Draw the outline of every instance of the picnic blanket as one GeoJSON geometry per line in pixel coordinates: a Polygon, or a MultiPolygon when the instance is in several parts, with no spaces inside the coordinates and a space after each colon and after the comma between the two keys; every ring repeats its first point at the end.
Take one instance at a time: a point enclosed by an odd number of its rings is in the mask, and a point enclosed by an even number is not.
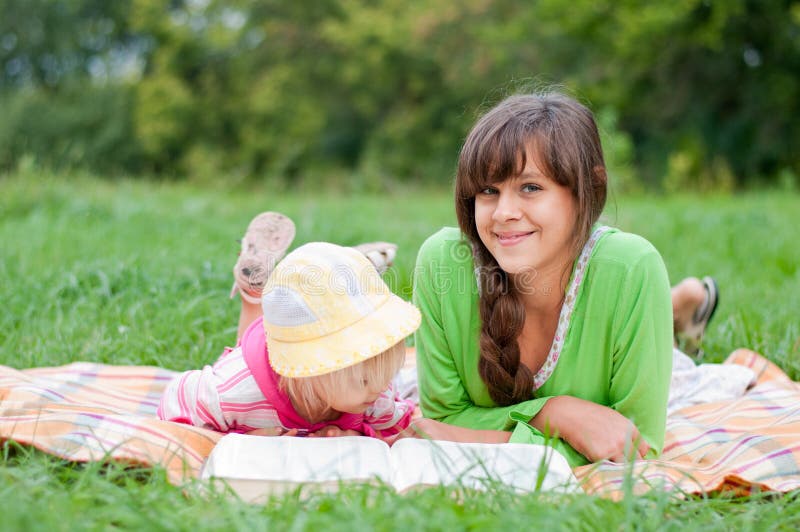
{"type": "Polygon", "coordinates": [[[145,366],[116,366],[80,362],[64,366],[21,370],[0,365],[0,441],[11,440],[37,448],[47,453],[76,462],[113,460],[134,465],[161,465],[166,469],[170,482],[181,483],[187,478],[197,476],[204,461],[223,434],[199,428],[160,420],[155,417],[162,390],[177,373],[160,368],[145,366]]]}
{"type": "MultiPolygon", "coordinates": [[[[155,414],[161,391],[175,373],[161,368],[138,366],[113,366],[89,363],[74,363],[67,366],[21,370],[0,366],[0,440],[12,440],[72,461],[115,461],[137,465],[159,465],[165,468],[171,482],[178,484],[198,476],[202,463],[222,435],[205,429],[158,420],[155,414]]],[[[660,458],[628,464],[602,463],[579,467],[575,472],[588,493],[618,498],[628,489],[640,493],[655,487],[687,494],[726,491],[747,494],[754,490],[783,492],[800,488],[800,384],[793,382],[776,366],[756,353],[740,349],[727,362],[749,366],[758,376],[757,384],[741,398],[689,407],[678,411],[668,418],[665,448],[660,458]]]]}
{"type": "Polygon", "coordinates": [[[739,495],[748,495],[755,490],[784,492],[800,488],[800,384],[792,381],[779,367],[753,351],[739,349],[726,360],[724,364],[739,364],[752,369],[756,376],[756,385],[740,398],[697,405],[678,410],[668,416],[664,449],[658,460],[645,460],[626,465],[607,462],[579,467],[575,472],[587,492],[619,498],[624,493],[626,481],[635,494],[657,487],[693,494],[727,491],[739,495]]]}

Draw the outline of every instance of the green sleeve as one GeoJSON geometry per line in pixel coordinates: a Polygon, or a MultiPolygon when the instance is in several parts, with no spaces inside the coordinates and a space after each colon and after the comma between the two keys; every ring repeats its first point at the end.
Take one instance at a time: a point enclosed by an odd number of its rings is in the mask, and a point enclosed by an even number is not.
{"type": "Polygon", "coordinates": [[[673,326],[670,286],[665,266],[659,254],[653,249],[652,253],[645,255],[628,270],[628,275],[621,290],[612,328],[616,332],[613,348],[613,371],[610,386],[610,407],[618,411],[634,423],[651,448],[648,457],[656,457],[661,451],[664,444],[667,404],[672,367],[673,326]]]}
{"type": "MultiPolygon", "coordinates": [[[[540,398],[507,407],[496,407],[488,399],[485,406],[476,405],[462,378],[480,379],[477,375],[477,360],[466,345],[477,340],[470,335],[469,327],[458,326],[457,319],[445,326],[442,308],[445,301],[456,306],[467,315],[473,311],[470,307],[474,302],[468,290],[464,290],[464,283],[450,282],[455,280],[459,267],[463,273],[465,266],[452,258],[451,250],[441,232],[429,239],[420,250],[415,271],[413,300],[422,313],[422,322],[415,335],[420,403],[423,416],[454,425],[475,429],[500,430],[513,430],[519,418],[529,420],[539,412],[548,398],[540,398]],[[468,377],[459,368],[465,368],[473,374],[468,377]],[[455,357],[467,357],[459,360],[455,357]]],[[[467,269],[471,276],[472,269],[468,264],[467,269]]]]}

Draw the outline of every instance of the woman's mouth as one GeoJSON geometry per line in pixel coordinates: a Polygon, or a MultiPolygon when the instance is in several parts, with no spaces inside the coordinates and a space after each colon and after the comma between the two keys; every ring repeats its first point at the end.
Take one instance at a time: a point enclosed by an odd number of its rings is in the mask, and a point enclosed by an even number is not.
{"type": "Polygon", "coordinates": [[[531,232],[522,232],[517,231],[513,232],[498,232],[494,233],[499,243],[504,246],[512,246],[517,244],[523,240],[527,237],[533,233],[531,232]]]}

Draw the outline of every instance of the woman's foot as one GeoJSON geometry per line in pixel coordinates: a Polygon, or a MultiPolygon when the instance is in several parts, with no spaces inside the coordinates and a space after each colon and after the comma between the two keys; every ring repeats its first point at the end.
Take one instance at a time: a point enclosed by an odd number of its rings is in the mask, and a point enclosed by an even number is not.
{"type": "Polygon", "coordinates": [[[265,212],[256,216],[250,223],[241,242],[241,251],[233,270],[234,282],[231,293],[232,298],[238,291],[244,301],[254,304],[260,303],[261,293],[265,283],[278,261],[282,258],[295,236],[295,225],[286,215],[274,212],[265,212]]]}
{"type": "Polygon", "coordinates": [[[366,256],[381,275],[393,264],[397,249],[397,245],[392,243],[382,242],[371,242],[354,246],[354,248],[366,256]]]}
{"type": "Polygon", "coordinates": [[[676,343],[683,348],[684,352],[698,358],[702,356],[700,348],[705,331],[717,308],[719,301],[718,287],[716,281],[711,277],[706,276],[702,280],[695,278],[687,278],[673,289],[673,302],[674,324],[676,343]]]}

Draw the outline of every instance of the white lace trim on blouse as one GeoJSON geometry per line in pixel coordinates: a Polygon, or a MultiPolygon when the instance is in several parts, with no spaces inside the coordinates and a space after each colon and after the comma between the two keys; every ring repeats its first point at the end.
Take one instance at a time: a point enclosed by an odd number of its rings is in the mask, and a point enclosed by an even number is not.
{"type": "Polygon", "coordinates": [[[591,254],[600,237],[612,228],[606,226],[601,226],[595,229],[584,246],[577,262],[572,280],[567,290],[565,299],[561,309],[558,324],[551,348],[545,361],[534,377],[534,391],[539,389],[552,374],[558,362],[575,304],[577,293],[584,276],[591,254]]]}

